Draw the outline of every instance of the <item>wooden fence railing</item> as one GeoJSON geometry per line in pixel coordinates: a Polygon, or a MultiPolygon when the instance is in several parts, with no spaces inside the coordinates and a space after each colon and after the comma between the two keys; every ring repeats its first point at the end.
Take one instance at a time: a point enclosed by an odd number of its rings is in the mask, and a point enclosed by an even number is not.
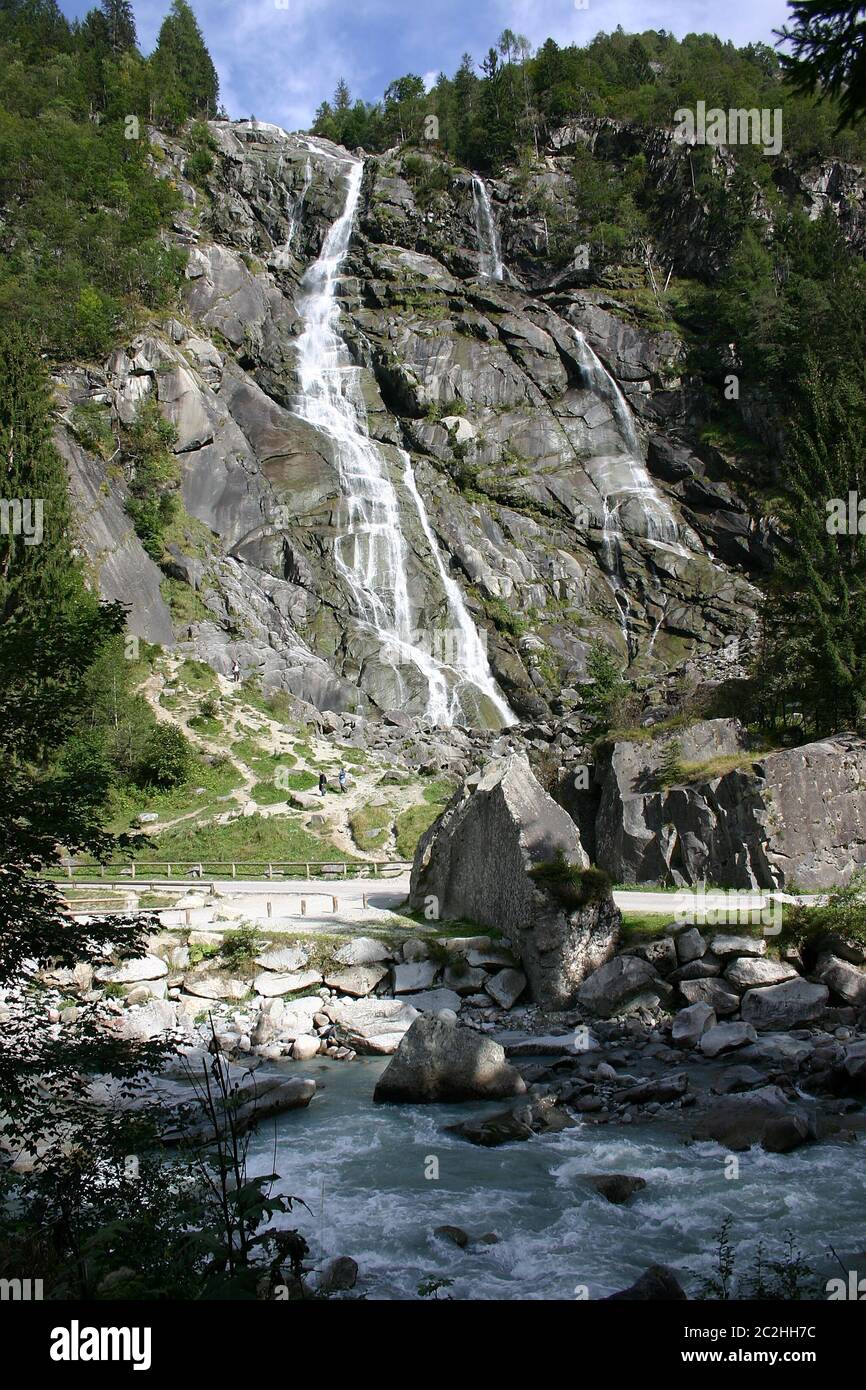
{"type": "Polygon", "coordinates": [[[332,859],[325,861],[235,861],[200,860],[192,861],[170,860],[118,860],[100,864],[67,858],[52,876],[70,884],[95,880],[109,882],[214,879],[262,879],[266,881],[298,879],[317,879],[330,880],[374,877],[385,879],[397,877],[411,868],[411,860],[353,861],[332,859]]]}

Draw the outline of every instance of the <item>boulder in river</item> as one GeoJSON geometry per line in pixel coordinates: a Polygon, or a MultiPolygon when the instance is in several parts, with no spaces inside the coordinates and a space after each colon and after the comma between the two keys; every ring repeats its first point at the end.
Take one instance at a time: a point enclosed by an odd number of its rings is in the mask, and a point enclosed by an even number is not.
{"type": "Polygon", "coordinates": [[[374,1101],[424,1103],[478,1099],[492,1099],[521,1094],[526,1088],[523,1078],[507,1061],[501,1045],[459,1024],[435,1016],[423,1015],[416,1019],[401,1041],[394,1056],[376,1083],[374,1101]]]}

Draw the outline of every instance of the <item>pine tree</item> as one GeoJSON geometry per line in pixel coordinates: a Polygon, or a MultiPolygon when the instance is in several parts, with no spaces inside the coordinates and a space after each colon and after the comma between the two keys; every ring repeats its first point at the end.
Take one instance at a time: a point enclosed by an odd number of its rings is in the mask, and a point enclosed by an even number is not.
{"type": "Polygon", "coordinates": [[[349,110],[351,103],[351,99],[348,85],[341,76],[335,90],[333,102],[334,108],[337,112],[344,112],[349,110]]]}
{"type": "Polygon", "coordinates": [[[193,12],[186,0],[172,0],[171,10],[160,28],[154,61],[157,72],[171,70],[176,76],[177,82],[190,114],[212,116],[216,113],[219,94],[218,77],[193,12]]]}
{"type": "Polygon", "coordinates": [[[788,491],[781,518],[785,535],[763,613],[763,639],[755,674],[761,712],[766,724],[788,723],[793,717],[802,727],[822,734],[860,722],[866,711],[866,504],[861,515],[857,503],[866,501],[866,386],[861,369],[844,368],[832,376],[811,361],[800,385],[802,401],[791,427],[787,459],[788,491]],[[850,505],[851,493],[856,499],[853,514],[850,505]]]}
{"type": "Polygon", "coordinates": [[[135,21],[130,0],[101,0],[101,7],[107,21],[109,45],[112,53],[117,54],[136,48],[137,40],[135,21]]]}
{"type": "Polygon", "coordinates": [[[69,563],[71,544],[71,517],[64,464],[51,443],[49,391],[45,374],[34,342],[24,331],[12,328],[0,337],[0,551],[0,625],[15,622],[36,632],[49,611],[65,610],[80,592],[80,578],[69,563]]]}

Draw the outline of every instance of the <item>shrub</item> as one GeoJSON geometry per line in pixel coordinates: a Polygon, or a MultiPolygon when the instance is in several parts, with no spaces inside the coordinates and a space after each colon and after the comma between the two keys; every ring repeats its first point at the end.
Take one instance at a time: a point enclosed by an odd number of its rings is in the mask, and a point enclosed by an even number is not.
{"type": "Polygon", "coordinates": [[[144,785],[168,788],[181,786],[189,779],[193,764],[193,752],[187,740],[181,731],[172,725],[161,725],[156,728],[138,766],[138,780],[144,785]]]}
{"type": "Polygon", "coordinates": [[[540,888],[551,896],[564,907],[574,910],[605,900],[611,894],[611,882],[609,876],[602,870],[594,866],[584,869],[568,861],[560,849],[553,860],[538,863],[528,872],[540,888]]]}

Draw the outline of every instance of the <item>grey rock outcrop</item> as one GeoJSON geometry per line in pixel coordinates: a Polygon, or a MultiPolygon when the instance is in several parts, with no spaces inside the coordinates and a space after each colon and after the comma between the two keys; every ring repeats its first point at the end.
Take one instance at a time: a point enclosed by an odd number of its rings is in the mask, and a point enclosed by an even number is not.
{"type": "Polygon", "coordinates": [[[520,959],[534,999],[551,1007],[567,1007],[584,978],[613,954],[619,939],[620,914],[609,898],[572,911],[564,907],[530,875],[534,867],[554,861],[559,854],[581,868],[589,865],[574,823],[537,782],[524,755],[492,763],[484,773],[470,778],[419,843],[411,873],[410,904],[422,910],[432,902],[441,917],[465,918],[504,932],[520,959]]]}
{"type": "Polygon", "coordinates": [[[804,891],[817,891],[844,881],[866,862],[866,740],[847,733],[806,745],[749,758],[747,734],[735,719],[702,721],[674,735],[668,733],[640,742],[617,741],[603,750],[596,766],[594,787],[583,794],[580,823],[594,822],[594,858],[618,882],[634,883],[654,881],[686,886],[709,880],[738,888],[780,888],[793,878],[804,891]],[[662,782],[662,760],[674,737],[681,743],[681,761],[697,766],[686,781],[662,782]],[[715,761],[720,770],[701,778],[699,767],[715,761]]]}

